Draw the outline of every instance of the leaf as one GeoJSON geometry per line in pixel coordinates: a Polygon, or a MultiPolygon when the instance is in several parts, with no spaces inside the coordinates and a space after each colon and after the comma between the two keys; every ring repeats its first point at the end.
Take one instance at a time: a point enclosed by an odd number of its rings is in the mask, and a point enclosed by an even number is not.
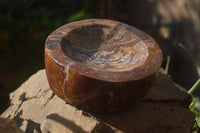
{"type": "Polygon", "coordinates": [[[72,22],[75,21],[86,18],[90,18],[92,16],[90,14],[86,14],[86,11],[84,9],[74,14],[67,19],[68,22],[72,22]]]}

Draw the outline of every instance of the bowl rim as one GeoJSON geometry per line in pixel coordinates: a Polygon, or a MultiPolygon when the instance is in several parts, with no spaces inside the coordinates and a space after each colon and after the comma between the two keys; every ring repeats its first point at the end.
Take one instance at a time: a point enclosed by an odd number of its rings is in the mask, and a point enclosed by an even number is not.
{"type": "Polygon", "coordinates": [[[82,20],[66,24],[52,32],[47,38],[45,44],[45,53],[49,55],[55,62],[64,67],[64,70],[67,74],[69,70],[71,70],[76,72],[79,74],[87,77],[105,81],[112,82],[122,82],[142,79],[156,73],[159,69],[161,66],[163,58],[162,52],[156,41],[146,33],[132,26],[117,21],[104,19],[88,19],[86,20],[82,20]],[[142,43],[147,47],[148,51],[148,56],[144,62],[136,67],[130,67],[125,69],[115,70],[104,69],[100,69],[84,64],[82,64],[73,60],[65,54],[62,48],[62,44],[63,38],[65,38],[69,32],[73,30],[82,26],[94,25],[95,24],[112,26],[114,27],[118,25],[127,27],[126,29],[133,33],[134,34],[141,39],[142,43]]]}

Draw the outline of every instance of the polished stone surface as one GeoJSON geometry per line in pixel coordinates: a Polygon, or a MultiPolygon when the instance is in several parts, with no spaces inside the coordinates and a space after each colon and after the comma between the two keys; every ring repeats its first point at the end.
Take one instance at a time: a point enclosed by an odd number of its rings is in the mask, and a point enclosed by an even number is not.
{"type": "Polygon", "coordinates": [[[148,90],[155,78],[155,75],[162,63],[163,56],[161,50],[155,41],[147,34],[129,25],[115,21],[102,19],[91,19],[89,20],[83,20],[67,24],[59,28],[49,35],[46,41],[45,48],[45,64],[48,80],[51,88],[55,94],[69,103],[82,109],[100,112],[111,112],[125,109],[132,103],[141,97],[148,90]]]}

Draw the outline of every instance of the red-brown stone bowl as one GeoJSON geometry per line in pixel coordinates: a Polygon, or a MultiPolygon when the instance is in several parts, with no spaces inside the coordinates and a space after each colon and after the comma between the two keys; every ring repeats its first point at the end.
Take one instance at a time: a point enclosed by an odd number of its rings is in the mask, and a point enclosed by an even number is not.
{"type": "Polygon", "coordinates": [[[50,87],[56,95],[70,104],[87,111],[104,112],[110,112],[123,110],[130,106],[131,104],[144,95],[155,79],[155,75],[162,63],[163,56],[161,50],[155,41],[147,34],[129,25],[116,21],[101,19],[91,19],[89,20],[83,20],[67,24],[59,28],[49,35],[46,41],[45,48],[45,64],[47,77],[50,87]]]}

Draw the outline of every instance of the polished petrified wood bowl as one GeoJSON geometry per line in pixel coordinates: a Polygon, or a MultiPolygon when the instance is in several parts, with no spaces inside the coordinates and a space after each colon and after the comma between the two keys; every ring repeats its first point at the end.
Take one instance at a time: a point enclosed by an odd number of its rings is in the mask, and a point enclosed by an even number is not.
{"type": "Polygon", "coordinates": [[[49,84],[54,93],[68,103],[84,110],[100,112],[110,112],[123,110],[130,106],[131,104],[144,95],[154,80],[156,74],[162,63],[162,51],[154,40],[147,34],[129,25],[115,21],[102,19],[92,19],[88,20],[83,20],[67,24],[59,28],[49,35],[46,41],[45,48],[45,62],[46,72],[49,84]]]}

